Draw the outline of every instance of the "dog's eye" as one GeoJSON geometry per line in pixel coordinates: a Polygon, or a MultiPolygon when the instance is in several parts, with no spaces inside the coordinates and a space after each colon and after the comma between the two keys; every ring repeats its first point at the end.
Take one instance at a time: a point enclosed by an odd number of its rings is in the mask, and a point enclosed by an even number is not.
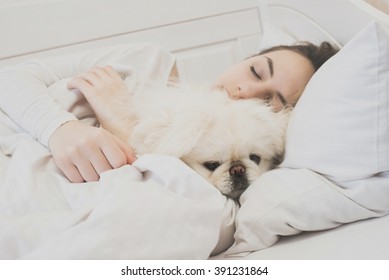
{"type": "Polygon", "coordinates": [[[204,161],[203,166],[210,171],[213,171],[217,169],[221,164],[220,162],[216,161],[207,161],[209,162],[205,162],[204,161]]]}
{"type": "Polygon", "coordinates": [[[255,154],[250,154],[249,157],[250,161],[251,160],[258,165],[260,163],[261,159],[261,157],[259,155],[255,154]]]}

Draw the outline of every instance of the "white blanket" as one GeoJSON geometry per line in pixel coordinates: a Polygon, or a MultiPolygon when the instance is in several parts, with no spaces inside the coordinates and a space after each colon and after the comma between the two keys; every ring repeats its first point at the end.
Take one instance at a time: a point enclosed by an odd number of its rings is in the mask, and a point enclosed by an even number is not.
{"type": "MultiPolygon", "coordinates": [[[[223,215],[227,213],[232,221],[236,207],[235,203],[221,195],[219,191],[179,160],[168,156],[146,155],[139,158],[133,166],[128,165],[116,170],[105,172],[99,182],[76,184],[69,183],[56,167],[47,149],[12,123],[9,118],[0,111],[0,259],[197,259],[207,259],[217,245],[223,215]]],[[[226,235],[232,237],[233,231],[226,235]]]]}

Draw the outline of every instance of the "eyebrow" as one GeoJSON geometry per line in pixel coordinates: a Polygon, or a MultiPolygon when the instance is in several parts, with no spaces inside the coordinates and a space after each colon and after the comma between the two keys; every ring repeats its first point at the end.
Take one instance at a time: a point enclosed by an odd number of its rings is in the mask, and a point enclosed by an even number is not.
{"type": "Polygon", "coordinates": [[[271,77],[273,76],[274,72],[273,64],[273,60],[270,58],[266,56],[264,56],[266,59],[268,64],[269,70],[271,77]]]}

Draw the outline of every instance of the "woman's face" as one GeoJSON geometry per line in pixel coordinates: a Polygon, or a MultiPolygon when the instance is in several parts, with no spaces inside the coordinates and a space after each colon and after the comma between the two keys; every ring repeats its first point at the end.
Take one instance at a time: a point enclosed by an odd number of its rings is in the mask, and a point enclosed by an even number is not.
{"type": "Polygon", "coordinates": [[[288,104],[293,105],[297,102],[307,83],[314,73],[314,69],[309,60],[296,52],[288,50],[278,50],[249,58],[233,66],[225,71],[215,82],[214,87],[225,90],[231,98],[238,99],[259,98],[270,102],[277,110],[288,104]]]}

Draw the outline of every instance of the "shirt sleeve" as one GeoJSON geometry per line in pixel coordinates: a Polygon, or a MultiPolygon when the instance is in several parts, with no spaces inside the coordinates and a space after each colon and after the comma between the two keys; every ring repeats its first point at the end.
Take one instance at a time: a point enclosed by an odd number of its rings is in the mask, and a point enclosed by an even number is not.
{"type": "Polygon", "coordinates": [[[60,105],[50,94],[49,86],[61,80],[72,77],[77,74],[88,70],[92,67],[110,65],[124,77],[135,74],[140,83],[150,79],[163,80],[167,82],[175,61],[174,55],[152,44],[124,44],[61,56],[38,60],[32,60],[16,65],[0,69],[0,109],[22,128],[28,132],[46,147],[53,132],[60,126],[69,121],[78,119],[60,105]]]}

